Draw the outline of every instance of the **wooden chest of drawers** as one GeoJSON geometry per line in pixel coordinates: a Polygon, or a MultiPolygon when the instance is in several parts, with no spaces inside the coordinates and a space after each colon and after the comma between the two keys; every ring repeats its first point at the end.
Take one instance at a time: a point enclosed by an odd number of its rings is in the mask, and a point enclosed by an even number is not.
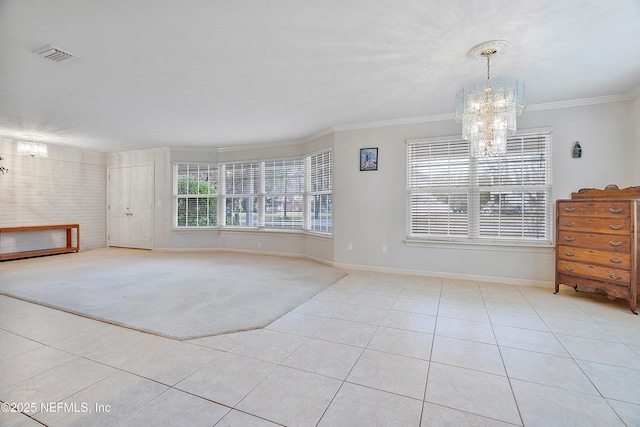
{"type": "Polygon", "coordinates": [[[638,228],[640,208],[640,199],[618,198],[624,190],[597,190],[590,194],[593,198],[583,198],[585,190],[573,194],[571,199],[556,201],[556,263],[555,294],[559,291],[559,284],[570,286],[577,290],[579,285],[586,290],[601,290],[613,297],[622,298],[629,301],[631,311],[636,314],[636,299],[638,295],[638,228]]]}

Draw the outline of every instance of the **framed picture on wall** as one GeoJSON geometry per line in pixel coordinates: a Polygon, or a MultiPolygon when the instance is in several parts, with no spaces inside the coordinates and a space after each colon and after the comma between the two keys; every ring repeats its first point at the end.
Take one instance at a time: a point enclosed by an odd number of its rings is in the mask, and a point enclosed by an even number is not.
{"type": "Polygon", "coordinates": [[[374,171],[378,169],[378,148],[361,148],[360,151],[360,171],[374,171]]]}

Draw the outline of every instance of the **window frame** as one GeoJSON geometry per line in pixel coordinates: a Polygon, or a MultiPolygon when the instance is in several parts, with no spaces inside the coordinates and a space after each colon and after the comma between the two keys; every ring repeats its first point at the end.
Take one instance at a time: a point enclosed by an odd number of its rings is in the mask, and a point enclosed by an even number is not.
{"type": "MultiPolygon", "coordinates": [[[[333,149],[329,147],[300,157],[296,157],[216,163],[202,162],[174,161],[173,166],[173,210],[172,231],[201,230],[236,230],[315,234],[326,237],[333,237],[332,199],[333,177],[333,149]],[[216,225],[198,226],[178,225],[178,212],[179,200],[191,195],[178,195],[179,177],[178,172],[181,166],[196,167],[206,166],[217,169],[217,204],[216,225]],[[299,162],[302,169],[302,187],[300,191],[269,191],[265,186],[265,172],[269,164],[279,163],[285,164],[289,162],[299,162]],[[293,226],[271,224],[266,221],[268,197],[294,197],[301,201],[302,205],[300,222],[293,226]],[[255,217],[252,223],[227,224],[227,205],[230,199],[232,202],[249,198],[255,199],[255,217]],[[240,189],[234,188],[228,191],[227,184],[227,172],[229,168],[234,168],[238,165],[250,165],[255,166],[253,191],[246,192],[244,188],[240,189]],[[327,207],[328,211],[323,213],[320,222],[326,227],[315,227],[316,218],[312,218],[312,208],[315,199],[320,198],[327,207]],[[317,177],[311,176],[313,172],[312,167],[313,159],[320,157],[329,161],[322,164],[327,168],[317,177]],[[321,182],[317,183],[318,178],[321,182]]],[[[204,197],[208,195],[192,195],[204,197]]]]}
{"type": "Polygon", "coordinates": [[[305,204],[306,182],[306,170],[304,157],[267,160],[261,162],[261,188],[260,195],[262,206],[259,221],[260,226],[268,229],[287,230],[303,230],[305,226],[305,204]],[[297,198],[299,201],[299,207],[288,211],[292,213],[299,213],[299,222],[292,218],[291,225],[286,225],[284,222],[279,225],[272,222],[268,223],[266,217],[275,213],[272,211],[268,211],[268,198],[284,198],[285,207],[284,211],[286,216],[287,198],[297,198]],[[274,189],[267,188],[267,175],[270,170],[286,170],[289,168],[298,169],[301,175],[292,179],[288,176],[273,176],[274,189]],[[299,180],[298,186],[298,190],[289,191],[291,182],[295,185],[295,180],[299,180]],[[282,188],[278,188],[276,183],[279,177],[281,181],[282,188]]]}
{"type": "Polygon", "coordinates": [[[258,228],[259,224],[259,213],[261,209],[259,203],[260,199],[261,171],[261,161],[242,161],[236,162],[219,163],[219,169],[221,196],[219,203],[221,206],[223,220],[219,222],[219,226],[227,228],[258,228]],[[240,217],[241,212],[233,212],[238,201],[241,206],[244,200],[244,205],[243,207],[245,215],[244,221],[237,224],[228,224],[228,217],[227,212],[231,209],[231,215],[240,217]],[[234,180],[237,178],[235,174],[237,168],[242,171],[247,171],[253,176],[243,177],[239,188],[238,189],[235,182],[230,183],[232,190],[229,192],[228,177],[229,170],[233,170],[232,174],[234,180]],[[251,188],[251,190],[244,188],[248,184],[251,188]],[[253,213],[253,209],[255,209],[255,219],[253,213]],[[231,199],[231,206],[228,205],[231,199]],[[249,208],[246,205],[251,204],[249,208]]]}
{"type": "Polygon", "coordinates": [[[333,234],[333,156],[332,149],[325,149],[310,154],[305,157],[306,192],[305,199],[305,230],[312,233],[331,235],[333,234]],[[323,200],[327,208],[327,212],[321,215],[323,200]],[[314,215],[313,208],[319,204],[321,210],[314,215]],[[321,226],[323,218],[327,226],[321,226]],[[322,216],[318,218],[311,218],[316,215],[322,216]],[[320,169],[323,169],[319,173],[315,173],[320,169]],[[320,163],[316,159],[321,159],[320,163]],[[322,168],[317,167],[320,164],[322,168]]]}
{"type": "MultiPolygon", "coordinates": [[[[522,173],[521,178],[523,182],[519,185],[482,185],[478,171],[480,162],[492,162],[483,158],[474,158],[467,155],[468,167],[467,175],[469,182],[465,185],[454,185],[438,182],[439,186],[416,186],[416,169],[412,163],[412,147],[446,143],[455,144],[460,148],[465,145],[468,153],[468,141],[461,140],[460,136],[411,139],[407,141],[406,210],[406,246],[455,245],[477,245],[487,247],[527,247],[552,248],[554,235],[552,188],[552,171],[551,156],[552,128],[525,129],[508,138],[513,147],[514,140],[522,140],[518,143],[524,147],[527,143],[524,139],[536,137],[544,141],[544,145],[539,148],[541,155],[539,160],[544,166],[543,183],[526,183],[526,174],[522,173]],[[441,198],[456,193],[467,195],[466,202],[459,212],[466,213],[466,234],[455,234],[416,232],[417,221],[414,222],[416,207],[433,206],[435,202],[428,202],[424,205],[412,204],[418,195],[434,197],[434,194],[442,194],[441,198]],[[484,220],[495,218],[499,226],[514,227],[517,221],[507,216],[514,213],[507,211],[502,214],[493,215],[481,209],[484,205],[486,209],[487,201],[481,202],[481,194],[489,192],[491,194],[520,194],[522,198],[522,208],[520,230],[521,236],[508,236],[482,232],[479,227],[484,220]],[[530,200],[536,200],[532,197],[526,198],[527,194],[536,195],[543,195],[544,202],[539,205],[531,205],[530,200]],[[541,222],[526,230],[525,221],[537,218],[541,222]],[[537,237],[523,236],[534,231],[544,231],[537,237]],[[531,211],[530,206],[538,208],[534,215],[529,215],[531,211]]],[[[455,206],[447,198],[446,212],[453,212],[455,206]]],[[[437,225],[448,224],[448,220],[434,221],[437,225]]],[[[459,152],[455,158],[459,162],[462,158],[459,152]]]]}
{"type": "MultiPolygon", "coordinates": [[[[173,164],[173,216],[172,220],[173,228],[181,230],[194,229],[209,229],[219,227],[219,207],[220,183],[219,168],[217,163],[183,162],[177,162],[173,164]],[[186,225],[183,226],[179,225],[179,217],[180,213],[179,202],[180,199],[185,199],[185,205],[188,212],[189,206],[189,199],[210,199],[214,197],[216,201],[215,222],[214,226],[210,224],[204,225],[188,225],[188,213],[186,213],[186,225]],[[215,172],[216,188],[217,193],[189,193],[189,184],[187,184],[187,193],[180,194],[180,187],[179,170],[181,166],[186,166],[188,172],[190,167],[196,167],[199,172],[201,167],[206,167],[208,171],[215,172]]],[[[200,188],[200,184],[198,184],[198,191],[200,188]]]]}

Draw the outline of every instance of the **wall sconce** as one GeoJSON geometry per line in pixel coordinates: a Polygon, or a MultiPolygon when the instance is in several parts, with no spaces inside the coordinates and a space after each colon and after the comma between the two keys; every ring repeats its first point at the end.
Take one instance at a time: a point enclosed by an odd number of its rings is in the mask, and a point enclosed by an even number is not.
{"type": "Polygon", "coordinates": [[[17,154],[25,156],[46,158],[48,155],[47,147],[44,143],[40,143],[35,141],[35,137],[29,135],[29,141],[18,141],[17,154]]]}
{"type": "Polygon", "coordinates": [[[575,158],[581,158],[582,154],[582,149],[578,141],[576,141],[573,147],[572,152],[572,157],[575,158]]]}

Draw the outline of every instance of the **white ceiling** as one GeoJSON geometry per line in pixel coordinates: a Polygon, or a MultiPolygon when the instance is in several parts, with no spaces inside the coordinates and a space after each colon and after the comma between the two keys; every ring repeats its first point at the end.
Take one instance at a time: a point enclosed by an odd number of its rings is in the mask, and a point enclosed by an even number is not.
{"type": "Polygon", "coordinates": [[[465,84],[486,78],[486,62],[468,59],[469,48],[486,40],[503,39],[512,43],[508,52],[492,60],[492,77],[515,76],[526,81],[528,105],[632,93],[640,86],[640,0],[436,0],[0,0],[0,137],[23,139],[22,134],[39,134],[44,141],[107,152],[162,147],[203,149],[298,140],[331,129],[354,124],[440,115],[453,113],[455,93],[465,84]],[[31,52],[49,44],[74,53],[79,57],[57,64],[31,52]]]}

